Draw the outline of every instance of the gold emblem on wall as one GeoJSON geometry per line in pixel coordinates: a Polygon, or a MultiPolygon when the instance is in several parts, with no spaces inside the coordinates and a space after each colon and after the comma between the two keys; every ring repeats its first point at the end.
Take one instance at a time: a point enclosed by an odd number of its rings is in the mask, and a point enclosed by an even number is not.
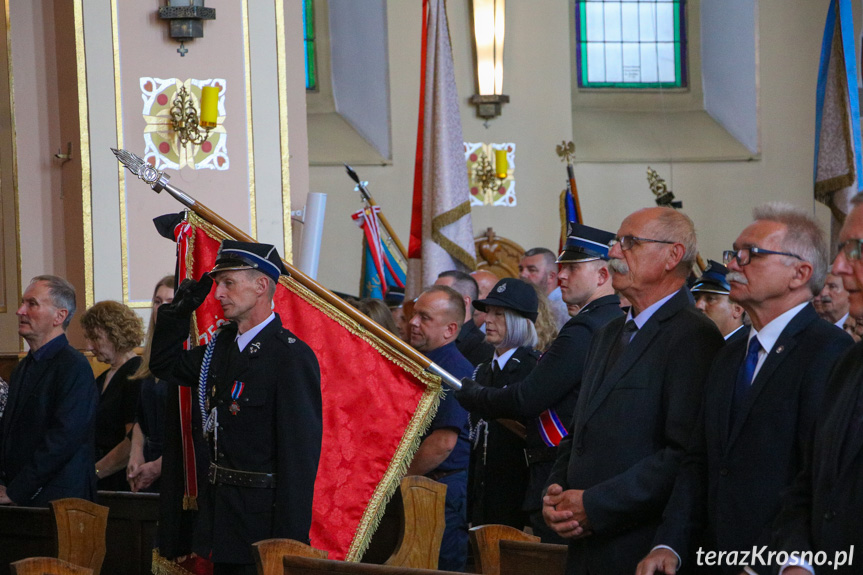
{"type": "Polygon", "coordinates": [[[145,144],[144,159],[158,170],[183,168],[225,170],[229,169],[230,163],[227,151],[227,135],[224,127],[226,80],[221,78],[203,80],[189,79],[183,81],[177,78],[163,79],[151,77],[141,77],[140,84],[144,102],[143,115],[146,125],[143,133],[145,144]],[[195,107],[200,111],[202,87],[214,86],[219,89],[217,125],[209,131],[208,137],[199,144],[192,141],[182,143],[172,127],[171,109],[180,91],[184,88],[195,107]]]}

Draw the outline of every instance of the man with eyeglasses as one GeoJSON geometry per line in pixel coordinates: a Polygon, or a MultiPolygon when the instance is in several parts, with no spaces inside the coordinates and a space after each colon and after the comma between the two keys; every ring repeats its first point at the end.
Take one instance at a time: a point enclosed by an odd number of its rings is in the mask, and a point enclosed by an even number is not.
{"type": "MultiPolygon", "coordinates": [[[[825,395],[816,419],[813,448],[806,455],[803,471],[796,478],[775,524],[774,547],[786,552],[824,552],[834,564],[828,568],[832,573],[860,573],[860,554],[863,543],[861,520],[863,513],[863,344],[858,343],[836,363],[827,385],[825,395]],[[853,557],[855,546],[859,556],[853,557]]],[[[863,195],[859,194],[852,201],[854,207],[847,217],[839,236],[839,252],[832,269],[833,273],[841,277],[845,288],[849,292],[850,314],[856,317],[863,316],[863,262],[860,255],[863,242],[863,195]]],[[[781,573],[785,575],[807,575],[814,572],[807,561],[796,561],[785,566],[781,573]]]]}
{"type": "Polygon", "coordinates": [[[717,565],[718,573],[738,575],[748,565],[757,572],[767,572],[760,559],[746,560],[742,553],[769,544],[774,520],[780,508],[782,495],[798,472],[810,444],[817,411],[831,367],[852,342],[845,332],[818,316],[809,300],[821,290],[827,270],[827,249],[822,230],[808,214],[787,204],[767,204],[754,210],[754,222],[744,229],[734,243],[734,249],[724,253],[731,298],[743,307],[753,323],[747,337],[728,344],[717,355],[706,383],[702,411],[650,553],[639,566],[637,574],[674,573],[682,565],[698,570],[706,568],[699,558],[706,552],[737,552],[738,559],[717,565]]]}
{"type": "Polygon", "coordinates": [[[558,454],[543,501],[543,515],[548,525],[561,536],[570,540],[566,571],[568,575],[592,573],[633,574],[639,560],[650,550],[655,532],[698,413],[703,385],[712,358],[725,342],[713,322],[697,310],[685,284],[696,255],[695,230],[690,218],[670,208],[651,208],[636,212],[624,220],[608,254],[613,286],[633,304],[626,317],[616,318],[595,333],[586,361],[583,380],[569,434],[558,446],[558,454]]]}

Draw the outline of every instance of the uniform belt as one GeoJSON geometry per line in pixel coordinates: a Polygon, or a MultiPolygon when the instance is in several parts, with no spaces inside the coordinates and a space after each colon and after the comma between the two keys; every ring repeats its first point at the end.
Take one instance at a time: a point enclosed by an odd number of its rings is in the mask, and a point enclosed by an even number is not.
{"type": "Polygon", "coordinates": [[[457,470],[439,471],[433,471],[425,475],[434,481],[438,481],[446,477],[465,471],[464,469],[455,469],[457,470]]]}
{"type": "Polygon", "coordinates": [[[544,447],[532,448],[524,448],[525,458],[528,464],[529,465],[551,461],[555,461],[557,454],[557,447],[552,447],[542,446],[544,447]]]}
{"type": "Polygon", "coordinates": [[[211,463],[209,467],[208,475],[209,483],[216,485],[229,485],[242,487],[261,488],[276,488],[276,474],[272,473],[249,472],[221,467],[211,463]]]}

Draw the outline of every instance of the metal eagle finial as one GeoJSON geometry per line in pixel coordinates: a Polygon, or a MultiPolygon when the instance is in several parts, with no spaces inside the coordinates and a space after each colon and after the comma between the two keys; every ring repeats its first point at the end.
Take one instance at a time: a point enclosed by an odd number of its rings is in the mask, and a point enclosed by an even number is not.
{"type": "Polygon", "coordinates": [[[194,206],[197,202],[182,191],[169,184],[170,176],[161,171],[157,170],[142,158],[124,149],[119,149],[111,148],[118,161],[124,165],[129,171],[140,179],[149,184],[152,189],[158,193],[165,190],[179,201],[188,207],[194,206]]]}

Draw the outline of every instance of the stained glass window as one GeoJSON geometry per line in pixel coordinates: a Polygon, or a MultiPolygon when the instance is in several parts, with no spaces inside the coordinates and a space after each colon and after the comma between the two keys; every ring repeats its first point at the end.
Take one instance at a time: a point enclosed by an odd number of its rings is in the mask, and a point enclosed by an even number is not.
{"type": "Polygon", "coordinates": [[[306,90],[317,90],[316,77],[316,57],[314,24],[315,24],[313,0],[303,0],[303,17],[304,39],[305,72],[306,78],[306,90]]]}
{"type": "Polygon", "coordinates": [[[576,0],[576,18],[578,82],[581,88],[677,88],[686,86],[686,73],[685,0],[576,0]]]}

